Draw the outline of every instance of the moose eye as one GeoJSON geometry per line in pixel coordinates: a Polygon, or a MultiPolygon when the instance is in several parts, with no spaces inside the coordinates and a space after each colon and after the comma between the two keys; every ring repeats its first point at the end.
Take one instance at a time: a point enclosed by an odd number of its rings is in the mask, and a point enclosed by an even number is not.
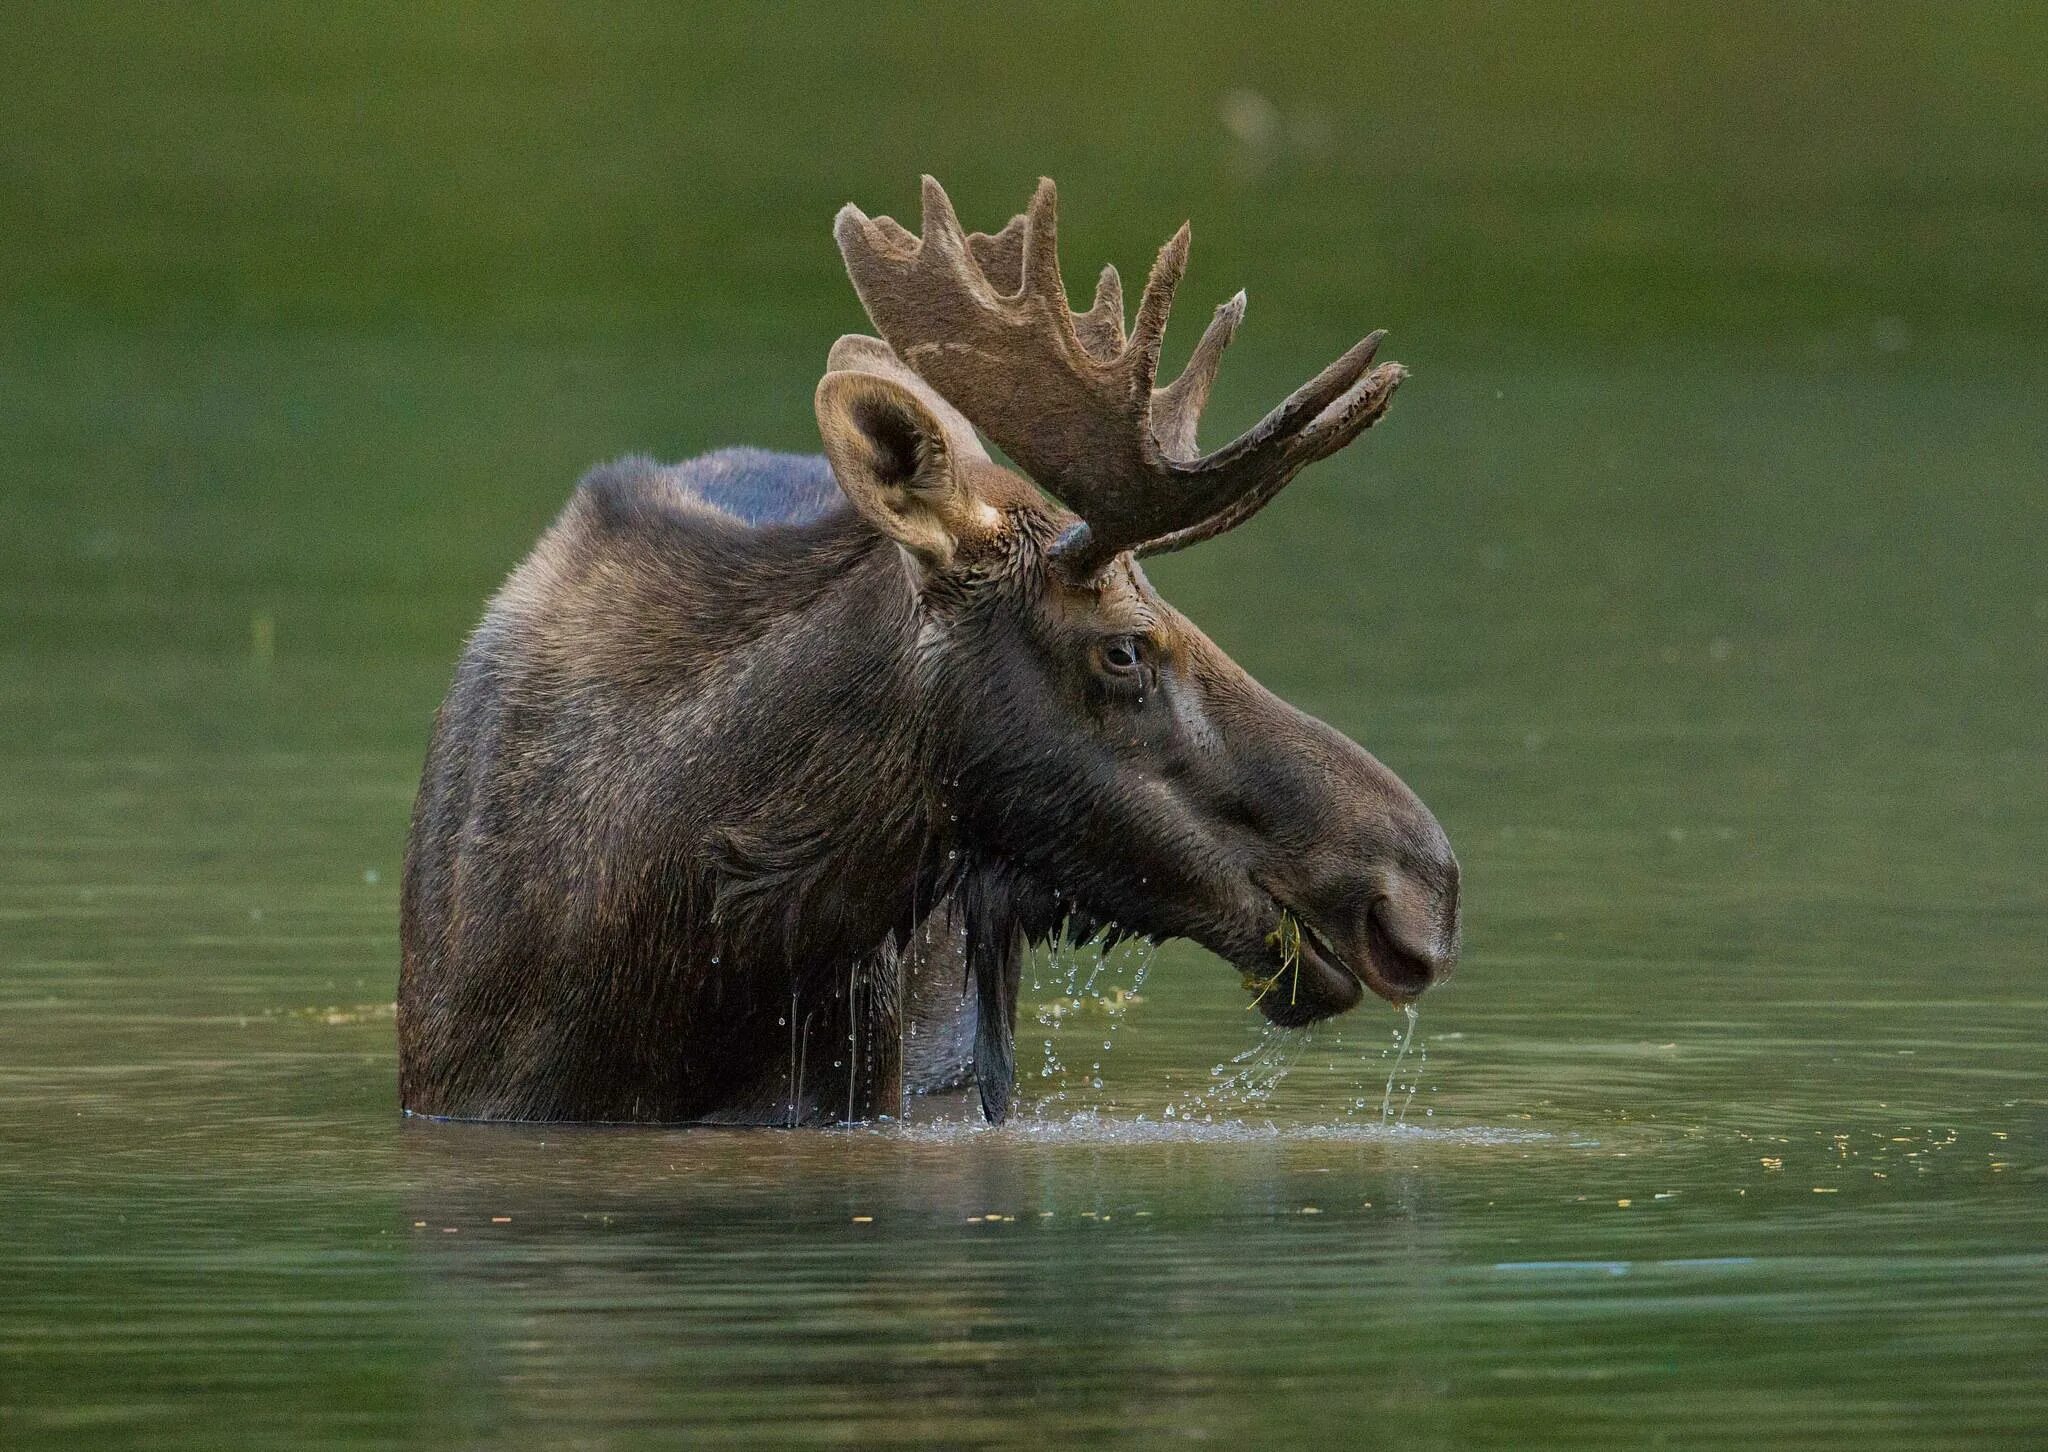
{"type": "Polygon", "coordinates": [[[1130,637],[1118,637],[1105,642],[1100,649],[1100,658],[1105,669],[1113,674],[1127,675],[1137,672],[1141,665],[1141,654],[1137,639],[1130,637]]]}

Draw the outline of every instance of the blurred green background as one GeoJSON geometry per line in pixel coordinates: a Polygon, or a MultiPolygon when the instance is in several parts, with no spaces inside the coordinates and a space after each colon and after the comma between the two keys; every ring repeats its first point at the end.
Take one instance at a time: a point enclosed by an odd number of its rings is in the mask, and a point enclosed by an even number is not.
{"type": "Polygon", "coordinates": [[[1956,1445],[2048,1435],[2042,1020],[2048,763],[2048,16],[2027,5],[1374,6],[10,6],[0,9],[0,1197],[0,1437],[14,1445],[639,1445],[758,1442],[1345,1441],[1367,1425],[1409,1445],[1956,1445]],[[1385,424],[1238,534],[1159,563],[1154,580],[1257,676],[1378,751],[1442,817],[1467,868],[1467,965],[1423,1013],[1430,1134],[1314,1136],[1382,1096],[1384,1021],[1324,1033],[1266,1098],[1201,1104],[1269,1131],[1188,1143],[1059,1130],[1075,1107],[1150,1122],[1261,1041],[1229,973],[1190,948],[1163,953],[1094,1090],[1056,1073],[1039,1130],[946,1139],[445,1134],[395,1119],[390,1023],[399,851],[428,724],[466,629],[587,466],[630,451],[676,458],[730,442],[813,449],[810,396],[831,339],[864,324],[828,233],[842,202],[914,223],[919,172],[940,176],[971,226],[994,227],[1054,175],[1070,281],[1111,259],[1131,278],[1184,217],[1196,238],[1170,363],[1218,299],[1251,292],[1204,439],[1224,439],[1373,326],[1414,373],[1385,424]]]}

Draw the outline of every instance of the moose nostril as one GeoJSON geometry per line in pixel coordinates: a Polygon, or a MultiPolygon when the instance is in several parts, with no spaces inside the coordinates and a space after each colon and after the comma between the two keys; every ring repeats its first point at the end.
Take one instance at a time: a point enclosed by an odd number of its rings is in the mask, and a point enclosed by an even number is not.
{"type": "Polygon", "coordinates": [[[1390,921],[1387,913],[1376,907],[1370,914],[1368,922],[1368,949],[1373,967],[1387,984],[1404,995],[1416,995],[1428,988],[1439,977],[1442,965],[1429,939],[1409,939],[1390,921]]]}
{"type": "Polygon", "coordinates": [[[1426,871],[1395,871],[1389,874],[1371,916],[1387,943],[1407,959],[1411,969],[1426,982],[1448,975],[1456,963],[1460,946],[1459,875],[1456,861],[1446,853],[1442,862],[1432,862],[1426,871]]]}

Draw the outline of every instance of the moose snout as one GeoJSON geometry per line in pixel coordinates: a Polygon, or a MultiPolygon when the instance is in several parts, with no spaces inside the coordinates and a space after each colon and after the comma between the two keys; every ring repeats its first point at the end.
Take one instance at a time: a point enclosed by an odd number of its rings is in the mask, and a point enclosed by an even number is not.
{"type": "Polygon", "coordinates": [[[1453,971],[1460,951],[1459,866],[1438,831],[1431,838],[1436,849],[1425,853],[1380,851],[1351,856],[1348,870],[1332,859],[1316,877],[1316,889],[1290,894],[1275,892],[1298,914],[1304,928],[1304,961],[1315,972],[1294,985],[1285,1009],[1260,1001],[1269,1019],[1284,1026],[1297,1026],[1354,1008],[1366,992],[1397,1005],[1410,1003],[1453,971]]]}
{"type": "Polygon", "coordinates": [[[1426,807],[1380,767],[1393,810],[1383,810],[1353,841],[1348,868],[1330,860],[1322,885],[1323,914],[1310,910],[1311,919],[1354,976],[1379,997],[1398,1004],[1410,1002],[1453,972],[1460,952],[1460,866],[1440,825],[1426,807]]]}
{"type": "Polygon", "coordinates": [[[1389,768],[1333,728],[1296,713],[1310,748],[1273,776],[1296,789],[1286,796],[1307,806],[1320,840],[1305,853],[1291,854],[1275,863],[1271,895],[1302,919],[1318,956],[1330,970],[1320,985],[1328,990],[1312,1012],[1292,1015],[1304,1022],[1352,1008],[1366,990],[1394,1004],[1407,1004],[1453,971],[1460,953],[1460,866],[1441,824],[1417,795],[1389,768]]]}
{"type": "Polygon", "coordinates": [[[1372,804],[1362,815],[1352,838],[1365,911],[1351,914],[1353,968],[1375,993],[1398,1002],[1410,1001],[1454,971],[1461,945],[1460,897],[1461,869],[1444,829],[1429,808],[1395,774],[1364,751],[1353,748],[1374,790],[1362,796],[1372,804]]]}

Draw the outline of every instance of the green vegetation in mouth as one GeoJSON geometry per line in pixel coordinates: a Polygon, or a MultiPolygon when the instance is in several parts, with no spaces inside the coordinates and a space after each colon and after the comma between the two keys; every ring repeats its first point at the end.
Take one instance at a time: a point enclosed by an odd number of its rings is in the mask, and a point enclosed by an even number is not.
{"type": "Polygon", "coordinates": [[[1248,991],[1256,990],[1255,996],[1246,1009],[1253,1008],[1286,977],[1290,982],[1289,1003],[1298,1002],[1298,988],[1302,938],[1302,928],[1298,919],[1283,907],[1276,928],[1264,940],[1280,954],[1281,965],[1272,975],[1263,977],[1250,972],[1243,973],[1242,984],[1248,991]]]}

